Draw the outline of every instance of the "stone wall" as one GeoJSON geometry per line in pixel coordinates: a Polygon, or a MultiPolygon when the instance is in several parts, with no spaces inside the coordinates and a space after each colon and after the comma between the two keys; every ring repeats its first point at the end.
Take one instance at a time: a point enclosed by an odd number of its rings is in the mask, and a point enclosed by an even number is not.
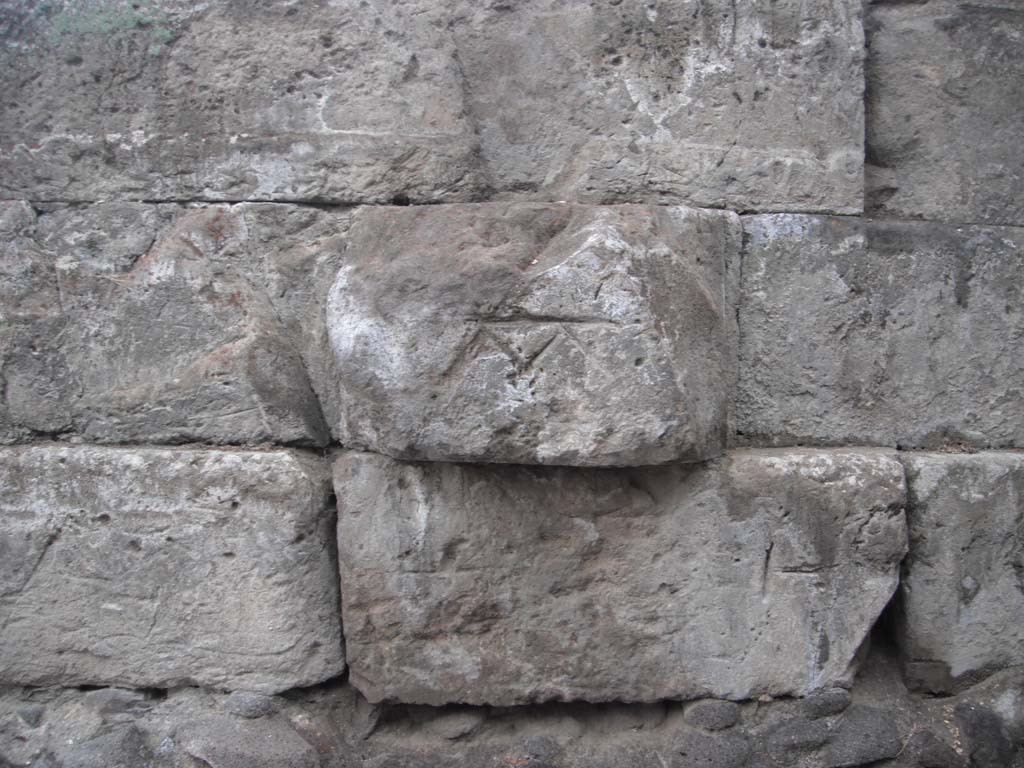
{"type": "Polygon", "coordinates": [[[1015,0],[138,0],[5,0],[0,14],[0,766],[165,768],[478,766],[489,768],[1024,768],[1024,7],[1015,0]]]}

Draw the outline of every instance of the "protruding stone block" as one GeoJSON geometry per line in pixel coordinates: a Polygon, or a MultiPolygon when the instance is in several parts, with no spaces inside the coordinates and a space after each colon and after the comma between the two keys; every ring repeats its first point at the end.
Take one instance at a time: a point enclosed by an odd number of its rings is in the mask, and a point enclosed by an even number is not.
{"type": "Polygon", "coordinates": [[[920,222],[893,222],[793,215],[744,217],[745,241],[740,310],[740,377],[737,424],[741,434],[762,444],[868,444],[928,448],[967,446],[1008,447],[1024,445],[1024,411],[1018,406],[1024,394],[1024,304],[1019,277],[1024,271],[1024,228],[960,227],[920,222]]]}
{"type": "Polygon", "coordinates": [[[574,465],[647,465],[717,456],[725,446],[735,374],[735,280],[740,230],[735,214],[682,208],[498,204],[493,205],[363,209],[351,229],[344,263],[333,286],[328,309],[328,330],[338,369],[336,385],[343,412],[335,433],[344,445],[408,459],[574,465]]]}
{"type": "Polygon", "coordinates": [[[0,682],[36,685],[122,685],[140,687],[195,685],[271,693],[326,680],[344,670],[332,536],[328,473],[318,460],[299,453],[49,446],[0,449],[0,682]]]}
{"type": "MultiPolygon", "coordinates": [[[[0,439],[13,440],[26,435],[76,433],[98,442],[327,443],[328,432],[301,355],[300,332],[275,298],[288,290],[271,284],[272,266],[252,259],[254,223],[272,214],[261,206],[214,206],[193,208],[129,203],[108,203],[80,208],[59,208],[37,218],[31,209],[18,215],[21,233],[6,248],[4,263],[5,320],[0,330],[0,375],[6,385],[0,413],[0,439]]],[[[284,228],[276,248],[283,255],[301,244],[301,238],[284,228]]]]}
{"type": "Polygon", "coordinates": [[[944,694],[965,687],[1000,669],[1024,663],[1024,454],[1017,452],[988,452],[970,455],[909,453],[901,455],[907,471],[909,495],[907,516],[911,543],[900,588],[899,639],[909,684],[916,688],[944,694]]]}
{"type": "Polygon", "coordinates": [[[903,470],[893,452],[870,450],[739,451],[707,465],[595,470],[397,462],[375,454],[345,453],[335,462],[343,614],[351,681],[373,701],[510,705],[548,700],[643,701],[713,697],[741,700],[763,695],[799,695],[847,679],[856,650],[896,588],[898,564],[906,549],[903,470]]]}
{"type": "Polygon", "coordinates": [[[1024,8],[1018,0],[931,0],[926,3],[873,3],[869,9],[867,79],[867,163],[865,174],[869,210],[888,215],[972,223],[1024,225],[1024,154],[1021,150],[1021,134],[1024,123],[1024,8]]]}

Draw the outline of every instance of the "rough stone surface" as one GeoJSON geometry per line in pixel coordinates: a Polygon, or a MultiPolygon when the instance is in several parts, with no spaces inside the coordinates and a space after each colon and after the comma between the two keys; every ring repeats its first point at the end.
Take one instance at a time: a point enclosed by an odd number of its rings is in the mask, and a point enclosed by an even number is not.
{"type": "Polygon", "coordinates": [[[782,215],[744,217],[745,241],[740,319],[740,376],[737,424],[745,439],[770,444],[869,444],[927,448],[1024,446],[1024,411],[1018,406],[1024,394],[1024,304],[1019,276],[1024,272],[1024,229],[874,221],[863,225],[858,219],[782,215]]]}
{"type": "Polygon", "coordinates": [[[154,687],[192,684],[270,692],[316,683],[342,672],[344,664],[337,610],[337,591],[330,537],[329,483],[319,461],[296,452],[270,452],[41,446],[0,449],[0,681],[37,685],[109,684],[154,687]]]}
{"type": "Polygon", "coordinates": [[[847,0],[815,2],[813,23],[800,1],[734,3],[729,0],[595,3],[584,0],[537,0],[525,3],[491,3],[472,10],[455,33],[469,88],[469,99],[490,184],[499,194],[601,202],[636,201],[682,202],[735,209],[861,211],[862,202],[862,74],[863,38],[860,3],[847,0]]]}
{"type": "Polygon", "coordinates": [[[888,215],[971,223],[1024,224],[1024,157],[1020,139],[1024,116],[1024,8],[1018,0],[931,0],[927,3],[877,2],[869,9],[867,79],[867,163],[865,170],[868,209],[888,215]]]}
{"type": "Polygon", "coordinates": [[[735,702],[713,699],[706,699],[693,702],[685,709],[685,718],[688,723],[706,730],[715,731],[726,729],[732,727],[738,722],[740,715],[740,708],[735,702]]]}
{"type": "MultiPolygon", "coordinates": [[[[672,702],[644,705],[550,704],[538,707],[495,708],[371,707],[349,685],[334,683],[281,696],[282,710],[257,721],[223,715],[223,696],[189,688],[148,696],[130,713],[98,712],[86,700],[87,695],[73,689],[0,689],[0,761],[19,766],[112,765],[124,753],[145,756],[129,768],[230,768],[268,765],[330,768],[652,768],[823,768],[836,762],[833,747],[855,730],[865,746],[888,741],[894,724],[901,751],[896,760],[862,763],[878,768],[1019,768],[1024,760],[1024,698],[1020,694],[1024,671],[995,678],[952,698],[911,696],[887,670],[878,680],[886,690],[874,690],[873,681],[858,677],[860,703],[847,714],[811,722],[800,716],[800,701],[784,700],[743,704],[743,720],[731,729],[709,734],[685,723],[685,706],[672,702]],[[811,724],[822,736],[814,746],[781,752],[770,749],[765,736],[792,722],[811,724]],[[31,705],[43,711],[41,722],[32,728],[18,718],[17,711],[31,705]],[[453,738],[450,722],[474,713],[473,728],[453,738]],[[107,764],[84,762],[105,743],[107,764]],[[371,727],[366,727],[366,711],[377,713],[371,727]]],[[[890,751],[862,747],[864,757],[890,751]]]]}
{"type": "Polygon", "coordinates": [[[144,742],[142,733],[135,726],[127,726],[99,734],[79,745],[67,758],[63,763],[62,768],[140,768],[152,762],[153,755],[144,742]]]}
{"type": "Polygon", "coordinates": [[[293,729],[282,723],[270,721],[255,723],[241,721],[224,716],[209,715],[193,722],[183,724],[176,732],[176,742],[184,753],[210,768],[317,768],[321,763],[314,748],[293,729]]]}
{"type": "Polygon", "coordinates": [[[857,766],[869,765],[881,760],[895,757],[899,754],[903,743],[891,716],[883,710],[856,705],[847,710],[832,734],[826,751],[825,764],[826,768],[853,768],[857,766]]]}
{"type": "Polygon", "coordinates": [[[451,34],[433,22],[445,9],[430,13],[431,1],[395,5],[250,3],[239,0],[207,4],[170,0],[141,4],[107,0],[93,3],[62,3],[46,14],[38,3],[16,2],[0,50],[4,93],[0,196],[51,200],[156,199],[384,201],[401,194],[419,200],[473,199],[482,189],[477,140],[467,113],[463,78],[451,34]]]}
{"type": "Polygon", "coordinates": [[[253,719],[260,718],[274,713],[278,707],[273,697],[247,691],[234,691],[224,701],[225,710],[236,716],[253,719]]]}
{"type": "Polygon", "coordinates": [[[0,197],[77,200],[119,199],[312,200],[341,202],[470,201],[487,194],[601,202],[678,202],[761,210],[814,210],[853,214],[862,208],[863,104],[863,35],[860,0],[819,0],[810,22],[801,1],[737,3],[728,0],[592,3],[587,0],[533,0],[523,3],[419,0],[399,3],[255,4],[238,0],[206,4],[169,0],[135,6],[123,0],[53,4],[13,0],[0,34],[0,197]]]}
{"type": "Polygon", "coordinates": [[[350,232],[345,261],[331,290],[327,323],[338,372],[336,384],[343,411],[336,435],[344,445],[409,459],[583,465],[631,465],[700,460],[720,454],[726,443],[735,373],[735,277],[738,266],[739,228],[735,214],[674,207],[499,204],[484,206],[445,206],[361,209],[350,232]]]}
{"type": "Polygon", "coordinates": [[[330,365],[323,321],[309,323],[331,280],[316,267],[331,260],[327,227],[343,230],[348,216],[277,205],[207,206],[195,207],[117,203],[59,208],[40,216],[20,202],[0,204],[5,231],[14,233],[3,247],[4,322],[0,329],[0,381],[5,387],[0,413],[0,439],[7,442],[37,435],[81,435],[98,442],[326,443],[329,433],[307,373],[330,365]],[[314,291],[309,275],[318,275],[325,288],[314,291]],[[267,240],[270,229],[277,232],[272,246],[267,240]]]}
{"type": "Polygon", "coordinates": [[[904,566],[900,595],[899,637],[909,684],[930,691],[946,693],[1003,667],[1024,664],[1024,453],[994,452],[971,455],[903,454],[911,497],[908,512],[910,551],[904,566]]]}
{"type": "Polygon", "coordinates": [[[849,705],[851,701],[851,695],[849,691],[843,688],[832,688],[816,691],[805,699],[803,709],[808,716],[814,718],[828,717],[844,711],[849,705]]]}
{"type": "Polygon", "coordinates": [[[645,701],[706,696],[739,700],[765,694],[803,694],[846,678],[857,648],[895,588],[897,565],[905,551],[903,468],[889,451],[741,451],[708,465],[636,470],[582,470],[401,463],[373,454],[345,453],[334,463],[344,621],[351,680],[369,699],[438,704],[449,702],[512,704],[556,699],[645,701]]]}

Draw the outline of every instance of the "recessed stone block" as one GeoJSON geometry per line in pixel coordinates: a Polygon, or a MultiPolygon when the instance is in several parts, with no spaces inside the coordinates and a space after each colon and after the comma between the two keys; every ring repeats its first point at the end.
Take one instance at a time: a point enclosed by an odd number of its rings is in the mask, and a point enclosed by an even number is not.
{"type": "Polygon", "coordinates": [[[319,461],[299,453],[139,448],[63,447],[51,445],[0,450],[0,682],[33,685],[116,685],[163,688],[190,685],[271,693],[317,683],[342,672],[344,660],[337,609],[338,594],[331,542],[332,511],[328,509],[329,477],[319,461]]]}
{"type": "Polygon", "coordinates": [[[681,208],[498,204],[494,205],[362,209],[357,216],[328,305],[328,330],[335,358],[342,417],[334,429],[342,444],[411,459],[578,465],[629,465],[701,460],[719,454],[725,445],[735,370],[734,279],[739,244],[738,219],[732,214],[681,208]]]}
{"type": "Polygon", "coordinates": [[[972,455],[902,453],[907,472],[909,492],[908,523],[911,542],[900,589],[899,640],[909,683],[915,688],[943,694],[965,687],[1000,669],[1024,664],[1024,454],[1017,452],[985,452],[972,455]]]}
{"type": "Polygon", "coordinates": [[[1024,158],[1020,139],[1024,118],[1024,7],[1016,0],[932,0],[927,3],[874,3],[869,8],[867,78],[867,162],[865,176],[868,209],[887,215],[973,223],[1024,225],[1024,158]]]}
{"type": "Polygon", "coordinates": [[[1018,406],[1024,394],[1024,311],[1019,277],[1024,271],[1024,229],[1001,227],[962,227],[920,222],[871,221],[811,216],[769,215],[744,218],[745,242],[740,311],[741,359],[737,423],[743,437],[764,444],[869,444],[924,448],[955,447],[1010,447],[1024,445],[1024,411],[1018,406]]]}
{"type": "Polygon", "coordinates": [[[893,452],[870,450],[738,451],[710,464],[659,468],[598,470],[398,462],[375,454],[347,452],[335,462],[343,614],[351,682],[373,701],[510,705],[549,700],[642,701],[711,697],[741,700],[767,695],[800,695],[848,678],[856,650],[896,588],[898,564],[906,550],[903,471],[893,452]]]}

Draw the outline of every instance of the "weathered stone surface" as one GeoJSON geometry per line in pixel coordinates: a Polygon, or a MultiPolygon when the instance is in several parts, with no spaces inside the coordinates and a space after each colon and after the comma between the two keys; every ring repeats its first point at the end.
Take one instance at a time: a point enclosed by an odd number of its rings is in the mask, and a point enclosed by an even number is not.
{"type": "Polygon", "coordinates": [[[1024,225],[1024,154],[1021,150],[1021,128],[1024,123],[1024,7],[1016,0],[931,0],[927,3],[876,3],[869,10],[867,78],[867,162],[865,176],[869,209],[890,215],[978,223],[1024,225]]]}
{"type": "Polygon", "coordinates": [[[318,768],[321,764],[314,748],[286,724],[265,720],[258,723],[245,722],[223,716],[209,715],[194,722],[183,724],[175,733],[182,752],[201,761],[200,764],[214,768],[318,768]]]}
{"type": "Polygon", "coordinates": [[[678,202],[750,210],[824,210],[847,214],[862,210],[863,40],[860,3],[847,0],[815,2],[812,22],[800,1],[734,3],[730,0],[596,3],[585,0],[535,0],[531,2],[474,4],[454,33],[467,78],[469,108],[479,132],[489,183],[500,194],[595,202],[644,201],[678,202]]]}
{"type": "Polygon", "coordinates": [[[42,5],[16,0],[0,49],[0,90],[6,94],[0,113],[0,196],[50,200],[157,199],[386,201],[399,194],[418,200],[473,199],[481,188],[476,139],[465,102],[465,87],[450,32],[433,23],[444,7],[425,15],[434,0],[394,5],[249,3],[242,0],[204,4],[174,0],[134,5],[124,0],[42,5]]]}
{"type": "Polygon", "coordinates": [[[691,703],[684,711],[684,716],[687,723],[711,731],[716,731],[730,728],[738,722],[740,715],[740,706],[734,702],[714,699],[705,699],[691,703]]]}
{"type": "Polygon", "coordinates": [[[851,702],[851,696],[848,690],[836,687],[836,688],[818,690],[804,700],[803,710],[810,718],[820,718],[835,715],[845,710],[851,702]]]}
{"type": "Polygon", "coordinates": [[[819,0],[809,22],[800,0],[736,4],[730,0],[592,3],[588,0],[533,0],[522,3],[420,0],[399,3],[257,4],[235,0],[204,5],[173,0],[136,7],[125,0],[47,4],[15,0],[0,38],[0,126],[0,196],[39,199],[246,199],[354,202],[475,200],[485,194],[599,202],[678,202],[761,210],[814,210],[853,214],[862,208],[863,36],[860,0],[819,0]]]}
{"type": "MultiPolygon", "coordinates": [[[[39,216],[19,202],[2,206],[18,233],[4,249],[5,320],[0,329],[0,376],[5,384],[0,416],[0,438],[9,441],[34,434],[79,434],[98,442],[326,443],[329,435],[306,370],[304,356],[314,371],[328,362],[324,322],[306,322],[323,300],[314,300],[308,275],[316,275],[317,245],[325,243],[328,221],[342,229],[348,217],[290,206],[262,205],[192,207],[119,203],[59,208],[39,216]],[[276,243],[269,246],[267,229],[277,231],[276,243]]],[[[331,278],[322,275],[324,299],[331,278]]]]}
{"type": "Polygon", "coordinates": [[[105,740],[118,742],[108,734],[134,732],[150,754],[133,768],[191,768],[293,764],[322,768],[703,768],[823,768],[837,756],[830,748],[858,731],[865,746],[883,744],[895,724],[902,750],[896,761],[868,763],[889,768],[968,768],[1020,768],[1024,759],[1024,668],[992,677],[982,685],[948,699],[909,694],[896,677],[886,673],[884,692],[863,677],[879,671],[874,657],[858,677],[854,691],[859,703],[846,715],[813,722],[799,716],[803,702],[787,699],[744,704],[744,720],[726,732],[704,733],[686,724],[685,706],[670,701],[653,704],[554,704],[515,708],[390,706],[369,704],[345,682],[337,681],[274,698],[282,708],[256,722],[223,715],[226,696],[189,687],[136,696],[146,704],[127,712],[96,711],[88,700],[107,691],[82,692],[76,689],[0,689],[0,760],[16,766],[67,766],[105,740]],[[806,749],[774,750],[769,738],[782,724],[795,722],[789,733],[805,732],[806,749]],[[17,713],[27,707],[43,711],[39,725],[30,728],[17,713]],[[380,715],[368,729],[364,715],[369,710],[380,715]]]}
{"type": "Polygon", "coordinates": [[[807,216],[769,215],[744,218],[745,238],[740,319],[740,376],[737,428],[747,439],[774,444],[869,444],[929,448],[956,446],[999,447],[1024,446],[1024,411],[1018,406],[1024,394],[1024,303],[1019,276],[1024,272],[1024,229],[889,222],[807,216]]]}
{"type": "Polygon", "coordinates": [[[548,700],[637,701],[708,696],[740,700],[763,694],[802,694],[845,678],[860,642],[895,589],[897,565],[905,550],[903,469],[891,452],[868,451],[741,451],[706,465],[627,470],[592,470],[401,463],[374,454],[344,453],[335,463],[343,615],[351,680],[370,699],[436,704],[450,702],[509,704],[548,700]]]}
{"type": "Polygon", "coordinates": [[[295,452],[270,452],[41,446],[0,449],[0,681],[28,684],[113,684],[162,687],[187,684],[270,692],[316,683],[342,672],[344,664],[337,610],[337,590],[330,544],[329,482],[319,461],[295,452]]]}
{"type": "Polygon", "coordinates": [[[871,764],[897,756],[901,752],[902,741],[892,717],[886,711],[855,704],[844,713],[831,737],[826,751],[824,765],[828,768],[852,768],[871,764]]]}
{"type": "Polygon", "coordinates": [[[908,512],[910,547],[901,585],[899,639],[910,685],[930,691],[949,692],[1003,667],[1024,664],[1024,453],[992,452],[972,455],[904,454],[910,497],[908,512]]]}
{"type": "Polygon", "coordinates": [[[76,746],[63,762],[60,768],[141,768],[145,766],[153,765],[153,755],[144,742],[141,732],[132,725],[105,732],[76,746]]]}
{"type": "Polygon", "coordinates": [[[427,208],[368,208],[360,210],[350,232],[345,261],[331,291],[327,320],[343,411],[336,435],[344,445],[411,459],[583,465],[631,465],[700,460],[720,454],[726,442],[735,372],[735,282],[739,237],[737,217],[730,213],[666,207],[499,204],[484,206],[434,206],[427,208]]]}

